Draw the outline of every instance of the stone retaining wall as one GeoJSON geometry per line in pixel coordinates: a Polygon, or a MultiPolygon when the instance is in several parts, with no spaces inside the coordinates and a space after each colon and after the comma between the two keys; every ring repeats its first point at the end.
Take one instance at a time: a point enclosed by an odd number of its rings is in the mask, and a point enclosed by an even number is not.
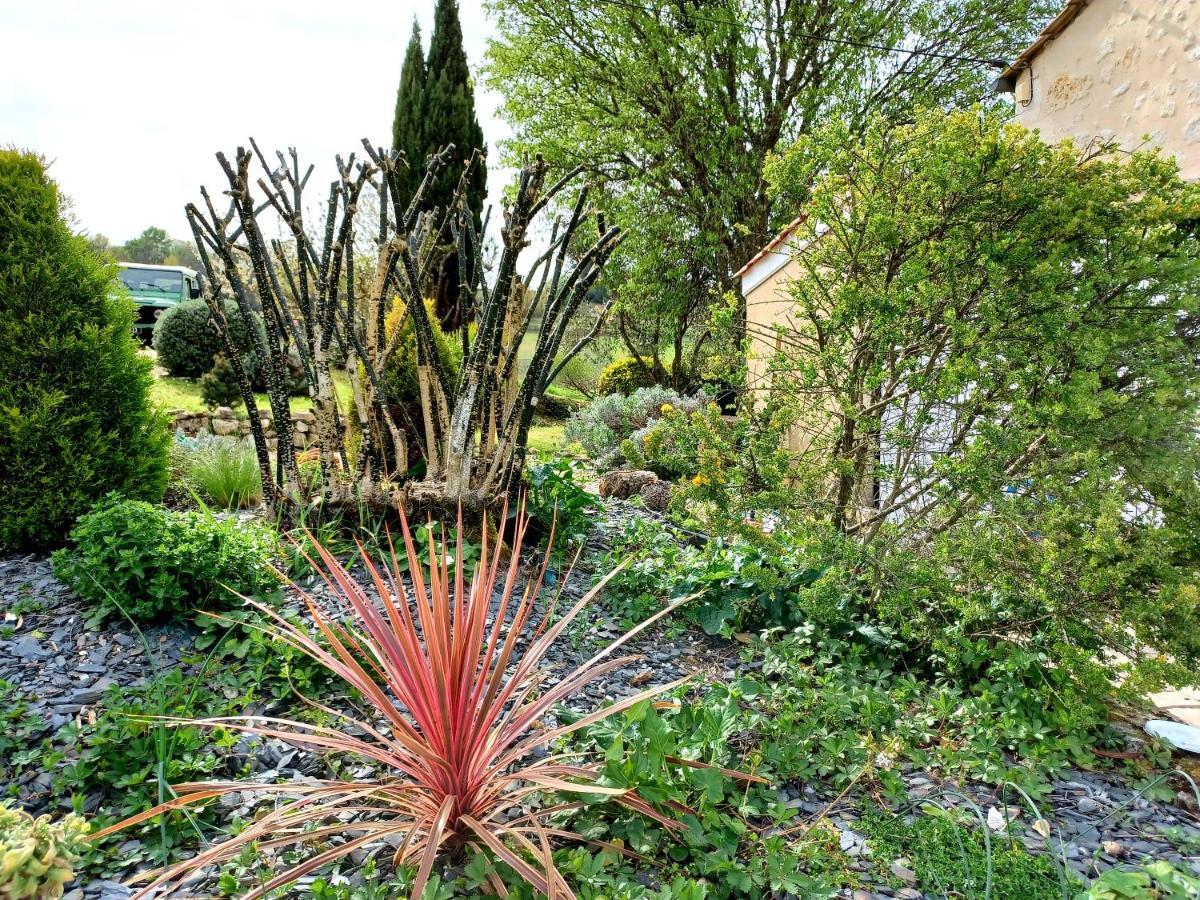
{"type": "MultiPolygon", "coordinates": [[[[236,415],[231,407],[219,407],[212,413],[198,413],[176,410],[170,413],[173,431],[181,431],[191,438],[205,433],[233,437],[250,437],[250,422],[247,417],[236,415]]],[[[297,448],[303,449],[309,446],[315,437],[314,418],[312,411],[296,411],[291,413],[293,442],[297,448]]],[[[273,449],[277,443],[277,436],[270,410],[259,410],[261,424],[273,449]]]]}

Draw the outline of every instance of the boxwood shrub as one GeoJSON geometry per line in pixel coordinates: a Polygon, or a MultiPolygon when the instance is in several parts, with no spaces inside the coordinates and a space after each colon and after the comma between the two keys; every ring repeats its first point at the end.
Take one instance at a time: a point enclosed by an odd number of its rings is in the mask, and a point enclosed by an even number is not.
{"type": "MultiPolygon", "coordinates": [[[[215,357],[225,349],[205,300],[188,300],[166,310],[156,323],[153,336],[153,345],[158,355],[158,362],[173,376],[198,378],[213,367],[215,357]]],[[[260,315],[245,316],[234,301],[227,299],[224,303],[225,314],[232,326],[236,343],[252,380],[257,369],[257,359],[255,355],[256,333],[261,339],[264,327],[260,315]]]]}

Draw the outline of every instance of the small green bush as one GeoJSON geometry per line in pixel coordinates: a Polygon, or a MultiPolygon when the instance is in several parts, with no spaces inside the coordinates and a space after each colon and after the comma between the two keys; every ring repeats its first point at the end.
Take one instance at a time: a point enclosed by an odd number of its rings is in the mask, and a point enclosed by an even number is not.
{"type": "Polygon", "coordinates": [[[71,813],[55,824],[47,815],[36,819],[22,810],[11,807],[8,801],[0,801],[0,898],[7,900],[39,900],[63,897],[65,885],[74,878],[74,868],[84,847],[89,825],[80,817],[71,813]]]}
{"type": "Polygon", "coordinates": [[[53,554],[55,574],[104,614],[121,611],[137,620],[159,620],[192,608],[211,609],[231,605],[235,592],[251,595],[268,593],[277,584],[271,564],[276,542],[271,532],[260,526],[251,527],[232,518],[218,519],[206,511],[173,512],[156,505],[113,497],[82,518],[71,534],[72,547],[53,554]]]}
{"type": "MultiPolygon", "coordinates": [[[[385,319],[385,333],[395,346],[385,365],[381,380],[393,419],[403,428],[408,439],[408,460],[420,459],[422,453],[420,445],[424,438],[424,419],[420,409],[420,396],[416,352],[416,342],[411,320],[406,314],[405,304],[397,298],[385,319]]],[[[442,365],[452,380],[458,376],[462,347],[455,341],[451,341],[441,328],[433,311],[432,301],[426,301],[426,307],[430,313],[430,323],[437,352],[442,365]]],[[[356,434],[357,419],[350,417],[351,434],[356,434]]],[[[395,453],[390,450],[386,453],[390,465],[395,463],[395,453]]]]}
{"type": "MultiPolygon", "coordinates": [[[[154,326],[153,346],[157,353],[159,363],[173,376],[197,378],[212,369],[216,357],[224,348],[207,304],[203,299],[188,300],[166,310],[154,326]]],[[[255,331],[261,338],[263,327],[261,316],[245,317],[235,302],[228,300],[224,302],[225,314],[232,326],[236,345],[243,354],[243,363],[253,380],[257,367],[255,331]]]]}
{"type": "Polygon", "coordinates": [[[132,337],[133,304],[117,292],[116,269],[91,252],[83,238],[72,234],[60,213],[59,193],[39,157],[11,150],[0,150],[0,546],[12,550],[45,549],[59,545],[77,518],[113,489],[139,499],[159,501],[166,486],[169,435],[164,418],[150,406],[151,368],[132,337]]]}
{"type": "Polygon", "coordinates": [[[631,356],[615,360],[603,370],[597,382],[596,388],[599,395],[618,394],[626,396],[630,395],[640,388],[646,388],[654,386],[662,381],[665,373],[656,372],[652,364],[644,360],[640,361],[631,356]]]}
{"type": "MultiPolygon", "coordinates": [[[[385,332],[389,340],[396,340],[395,349],[389,357],[383,373],[383,383],[389,402],[396,404],[410,404],[419,402],[419,388],[416,357],[416,342],[411,319],[405,315],[405,304],[397,298],[386,318],[385,332]],[[394,336],[398,326],[401,330],[399,336],[394,336]]],[[[441,328],[435,315],[432,315],[432,304],[427,302],[426,306],[430,311],[430,323],[439,358],[449,374],[453,375],[457,373],[461,350],[455,347],[441,328]]]]}
{"type": "Polygon", "coordinates": [[[236,374],[232,365],[224,354],[218,353],[214,359],[212,368],[200,378],[201,399],[210,410],[224,405],[231,407],[240,402],[242,398],[240,386],[236,374]]]}

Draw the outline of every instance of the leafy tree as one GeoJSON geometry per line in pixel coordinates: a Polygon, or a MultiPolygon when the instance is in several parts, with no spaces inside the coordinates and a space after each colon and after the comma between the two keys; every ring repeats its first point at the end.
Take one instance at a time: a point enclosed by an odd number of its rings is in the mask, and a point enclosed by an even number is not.
{"type": "Polygon", "coordinates": [[[1180,181],[1175,163],[1149,151],[1122,157],[1103,146],[1045,145],[1036,134],[976,111],[931,111],[900,127],[875,117],[860,138],[845,122],[819,128],[767,168],[772,183],[783,195],[809,194],[789,317],[772,335],[770,415],[793,422],[801,435],[790,457],[793,519],[859,547],[855,571],[872,573],[874,609],[890,626],[948,666],[989,659],[988,646],[1013,641],[1078,672],[1115,650],[1161,674],[1175,661],[1177,676],[1200,660],[1200,453],[1196,399],[1200,390],[1200,187],[1180,181]]]}
{"type": "Polygon", "coordinates": [[[132,335],[133,309],[131,301],[114,295],[115,268],[90,251],[84,238],[72,234],[61,216],[59,193],[40,158],[13,150],[0,151],[0,547],[41,549],[59,544],[76,519],[109,491],[119,491],[130,497],[158,501],[166,485],[168,434],[161,417],[150,408],[150,362],[140,356],[132,335]]]}
{"type": "Polygon", "coordinates": [[[155,226],[147,227],[137,238],[128,241],[124,246],[122,256],[125,261],[149,264],[163,264],[167,257],[172,251],[173,242],[165,230],[155,226]]]}
{"type": "Polygon", "coordinates": [[[112,246],[109,238],[105,235],[101,233],[87,236],[86,240],[89,248],[98,255],[112,255],[116,249],[112,246]]]}
{"type": "Polygon", "coordinates": [[[403,64],[394,113],[392,129],[392,148],[404,152],[409,166],[400,176],[402,191],[400,199],[402,207],[407,207],[416,191],[424,172],[423,164],[426,151],[424,140],[424,95],[426,80],[424,53],[419,25],[414,19],[412,32],[403,64]]]}
{"type": "Polygon", "coordinates": [[[847,118],[855,131],[873,114],[903,120],[914,102],[951,105],[980,98],[991,73],[982,59],[1007,58],[1024,46],[1056,4],[1043,0],[784,0],[768,3],[716,0],[701,5],[620,3],[603,0],[497,0],[490,5],[500,32],[490,51],[489,80],[506,97],[502,112],[514,127],[513,156],[539,149],[554,165],[584,167],[607,194],[605,209],[636,225],[617,264],[621,278],[616,322],[633,356],[655,358],[660,349],[673,349],[676,382],[692,376],[685,370],[702,363],[695,345],[704,343],[704,309],[720,292],[737,287],[731,275],[796,213],[797,198],[769,194],[763,169],[769,155],[833,117],[847,118]],[[900,45],[914,52],[894,53],[881,49],[900,45]]]}

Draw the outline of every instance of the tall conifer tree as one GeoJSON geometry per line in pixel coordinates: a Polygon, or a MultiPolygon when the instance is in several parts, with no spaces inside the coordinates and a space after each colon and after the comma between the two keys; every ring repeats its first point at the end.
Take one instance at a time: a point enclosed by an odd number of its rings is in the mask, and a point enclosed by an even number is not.
{"type": "MultiPolygon", "coordinates": [[[[429,201],[443,209],[450,202],[462,171],[462,164],[476,148],[483,149],[483,133],[476,117],[473,88],[465,54],[457,0],[438,0],[432,37],[426,67],[427,76],[424,107],[425,115],[424,134],[426,155],[452,142],[456,148],[454,162],[444,170],[429,201]]],[[[481,165],[475,171],[468,193],[468,203],[478,226],[486,190],[486,171],[481,165]]]]}
{"type": "MultiPolygon", "coordinates": [[[[451,143],[456,151],[425,199],[426,206],[445,210],[453,198],[465,164],[476,149],[484,149],[482,130],[476,118],[473,87],[469,73],[456,0],[438,0],[428,57],[422,62],[420,32],[415,23],[403,66],[393,125],[393,147],[404,152],[409,164],[403,199],[406,205],[424,177],[426,158],[451,143]]],[[[446,330],[456,330],[470,315],[470,310],[459,309],[460,276],[457,259],[449,234],[442,234],[442,259],[428,270],[434,274],[426,289],[434,297],[438,316],[446,330]]],[[[486,193],[486,168],[481,164],[473,170],[466,197],[477,231],[481,225],[482,209],[486,193]]]]}
{"type": "Polygon", "coordinates": [[[402,202],[406,207],[423,176],[426,150],[424,132],[424,98],[426,82],[426,68],[419,24],[414,19],[412,32],[403,64],[397,95],[392,128],[392,148],[404,152],[410,168],[402,178],[403,191],[402,202]]]}

